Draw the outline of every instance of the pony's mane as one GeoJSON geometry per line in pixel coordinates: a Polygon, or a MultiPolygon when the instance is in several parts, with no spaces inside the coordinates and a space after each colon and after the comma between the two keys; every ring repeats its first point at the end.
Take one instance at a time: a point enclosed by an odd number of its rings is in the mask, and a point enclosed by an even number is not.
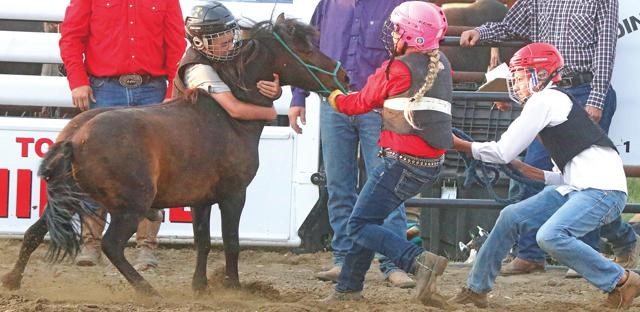
{"type": "Polygon", "coordinates": [[[248,39],[244,40],[241,50],[238,56],[233,60],[215,63],[214,66],[221,76],[228,77],[237,82],[236,87],[246,91],[249,88],[243,84],[242,74],[245,72],[245,66],[254,60],[259,57],[265,57],[261,50],[264,45],[259,41],[266,39],[270,40],[274,38],[273,33],[277,33],[285,42],[289,42],[294,44],[296,49],[303,51],[309,51],[313,50],[318,34],[317,29],[307,24],[302,23],[296,19],[292,18],[286,18],[277,22],[267,21],[258,22],[248,30],[248,39]]]}
{"type": "Polygon", "coordinates": [[[203,89],[197,88],[191,88],[186,90],[185,89],[184,96],[188,103],[194,104],[197,103],[199,95],[199,94],[203,92],[198,92],[202,90],[203,89]]]}
{"type": "Polygon", "coordinates": [[[296,42],[297,46],[306,50],[312,49],[318,36],[318,32],[316,28],[310,25],[301,22],[297,19],[293,18],[287,18],[279,22],[273,23],[270,21],[264,21],[256,23],[249,31],[249,40],[256,39],[269,38],[273,37],[274,31],[286,41],[296,42]]]}

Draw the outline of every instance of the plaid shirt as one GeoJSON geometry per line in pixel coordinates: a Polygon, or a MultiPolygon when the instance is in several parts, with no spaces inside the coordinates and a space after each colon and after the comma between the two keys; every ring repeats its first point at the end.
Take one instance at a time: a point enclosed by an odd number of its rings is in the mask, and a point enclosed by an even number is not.
{"type": "Polygon", "coordinates": [[[605,97],[610,83],[614,62],[617,37],[618,15],[618,0],[518,0],[508,12],[502,22],[490,22],[476,28],[482,41],[495,42],[518,38],[525,39],[535,42],[545,42],[554,45],[562,55],[565,61],[565,68],[562,75],[589,71],[593,73],[592,90],[585,105],[593,106],[603,110],[605,97]]]}

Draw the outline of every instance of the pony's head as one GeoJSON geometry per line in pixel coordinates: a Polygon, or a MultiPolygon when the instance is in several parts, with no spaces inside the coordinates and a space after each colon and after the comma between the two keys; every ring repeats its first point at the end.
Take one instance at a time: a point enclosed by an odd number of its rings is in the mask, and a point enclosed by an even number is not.
{"type": "Polygon", "coordinates": [[[268,46],[272,52],[270,56],[270,64],[275,72],[280,75],[281,84],[294,86],[325,95],[336,88],[347,92],[349,81],[346,72],[342,69],[340,63],[330,58],[320,51],[317,44],[319,36],[318,31],[312,26],[300,22],[296,19],[286,18],[281,13],[274,22],[264,22],[256,24],[249,32],[248,37],[268,46]]]}

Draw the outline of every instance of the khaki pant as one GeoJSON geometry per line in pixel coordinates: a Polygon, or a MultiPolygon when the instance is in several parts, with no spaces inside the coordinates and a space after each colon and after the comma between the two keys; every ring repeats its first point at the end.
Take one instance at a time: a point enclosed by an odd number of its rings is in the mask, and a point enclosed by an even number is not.
{"type": "MultiPolygon", "coordinates": [[[[102,218],[100,219],[94,216],[86,216],[82,218],[81,236],[85,245],[100,248],[102,236],[105,226],[106,210],[101,207],[96,210],[96,214],[102,218]]],[[[139,222],[136,234],[136,241],[137,247],[147,247],[151,249],[156,249],[158,245],[157,235],[160,229],[161,221],[151,221],[145,218],[139,222]]]]}

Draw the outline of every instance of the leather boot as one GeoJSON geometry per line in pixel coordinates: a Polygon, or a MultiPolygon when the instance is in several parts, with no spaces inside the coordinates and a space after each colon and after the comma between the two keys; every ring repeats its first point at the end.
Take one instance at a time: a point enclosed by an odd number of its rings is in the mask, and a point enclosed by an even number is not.
{"type": "Polygon", "coordinates": [[[393,271],[386,279],[392,286],[400,288],[414,288],[416,284],[416,282],[410,278],[408,274],[403,271],[399,270],[397,271],[393,271]]]}
{"type": "Polygon", "coordinates": [[[459,293],[448,301],[451,304],[468,304],[470,303],[479,308],[487,308],[488,306],[487,293],[476,293],[467,287],[463,287],[459,293]]]}
{"type": "Polygon", "coordinates": [[[543,272],[545,269],[545,264],[543,263],[534,262],[526,260],[516,257],[516,258],[501,268],[500,275],[503,276],[515,275],[528,274],[536,272],[543,272]]]}
{"type": "Polygon", "coordinates": [[[316,272],[315,277],[323,281],[328,281],[337,282],[339,276],[341,271],[341,267],[339,266],[335,266],[330,269],[326,271],[316,272]]]}
{"type": "Polygon", "coordinates": [[[623,284],[616,287],[613,291],[609,293],[605,303],[606,307],[617,309],[628,309],[632,304],[634,299],[640,295],[640,275],[632,271],[628,271],[628,277],[627,281],[623,284]]]}
{"type": "Polygon", "coordinates": [[[97,265],[100,261],[102,253],[100,245],[100,241],[95,241],[95,240],[87,244],[86,242],[82,247],[80,253],[76,258],[75,262],[77,266],[93,266],[97,265]]]}
{"type": "Polygon", "coordinates": [[[330,304],[337,303],[345,301],[359,301],[364,299],[360,291],[350,292],[339,292],[335,291],[326,298],[319,301],[323,304],[330,304]]]}
{"type": "Polygon", "coordinates": [[[433,294],[436,293],[436,288],[435,284],[438,276],[442,275],[447,266],[448,262],[447,258],[425,251],[414,259],[414,274],[416,277],[416,299],[426,305],[432,305],[430,302],[433,294]]]}
{"type": "Polygon", "coordinates": [[[640,257],[640,236],[636,235],[636,241],[632,249],[628,253],[620,254],[615,254],[614,262],[626,269],[634,269],[638,266],[638,262],[640,257]]]}

